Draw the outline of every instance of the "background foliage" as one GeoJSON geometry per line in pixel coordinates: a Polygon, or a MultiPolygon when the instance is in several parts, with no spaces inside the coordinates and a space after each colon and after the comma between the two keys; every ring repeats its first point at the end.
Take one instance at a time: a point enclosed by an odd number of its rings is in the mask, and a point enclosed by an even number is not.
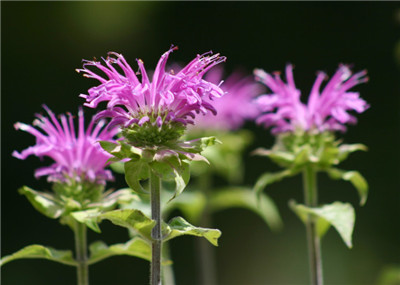
{"type": "MultiPolygon", "coordinates": [[[[371,105],[371,109],[360,116],[358,127],[350,127],[344,138],[346,143],[364,143],[370,151],[357,153],[342,165],[343,169],[358,169],[367,179],[370,186],[370,193],[366,207],[360,208],[357,194],[349,183],[338,181],[331,182],[327,176],[320,175],[320,203],[328,203],[338,200],[352,203],[356,209],[356,226],[353,238],[353,249],[347,249],[333,229],[329,231],[322,244],[326,284],[375,284],[381,271],[387,266],[400,263],[399,230],[400,205],[399,172],[399,56],[399,48],[400,4],[395,2],[353,2],[349,3],[283,2],[87,2],[1,2],[2,70],[1,132],[2,136],[1,256],[7,255],[29,244],[37,243],[65,249],[73,249],[73,239],[69,229],[35,211],[24,197],[16,192],[23,184],[38,189],[48,188],[46,181],[33,179],[33,170],[43,164],[34,157],[21,162],[10,155],[14,149],[20,150],[33,143],[33,137],[14,130],[12,125],[17,121],[31,123],[35,112],[39,112],[44,102],[56,113],[69,111],[76,112],[83,99],[77,96],[85,91],[94,83],[75,72],[81,65],[81,59],[105,56],[108,51],[121,52],[134,67],[134,58],[141,57],[148,69],[155,65],[159,56],[173,44],[178,45],[180,49],[172,54],[171,60],[187,62],[197,54],[212,50],[227,56],[226,69],[230,71],[239,66],[249,73],[257,67],[270,71],[283,70],[287,61],[295,64],[296,85],[305,93],[309,91],[317,70],[323,70],[331,74],[335,71],[338,63],[353,63],[355,70],[367,68],[371,81],[356,88],[371,105]]],[[[221,229],[222,233],[217,251],[217,260],[220,284],[307,284],[308,276],[304,227],[287,205],[290,197],[302,202],[301,182],[298,176],[270,186],[267,192],[278,204],[285,226],[279,234],[272,233],[260,218],[248,211],[240,209],[222,211],[214,216],[215,228],[221,229]]],[[[14,261],[2,268],[2,285],[30,284],[73,284],[75,277],[74,268],[42,260],[14,261]]],[[[91,280],[93,284],[126,285],[133,277],[138,284],[146,284],[148,276],[148,261],[122,256],[112,258],[91,267],[91,280]]],[[[274,143],[268,131],[249,123],[245,126],[253,130],[256,138],[245,154],[245,185],[252,185],[260,174],[268,170],[277,170],[276,166],[264,158],[249,156],[249,152],[257,147],[269,147],[274,143]]],[[[185,237],[170,242],[178,284],[192,284],[196,266],[194,255],[194,237],[185,237]]],[[[128,238],[125,230],[106,221],[102,223],[103,239],[108,243],[125,242],[128,238]]],[[[112,187],[125,187],[123,176],[118,176],[112,187]]],[[[89,241],[101,238],[90,231],[89,241]]],[[[224,182],[221,178],[218,183],[223,186],[224,182]]]]}

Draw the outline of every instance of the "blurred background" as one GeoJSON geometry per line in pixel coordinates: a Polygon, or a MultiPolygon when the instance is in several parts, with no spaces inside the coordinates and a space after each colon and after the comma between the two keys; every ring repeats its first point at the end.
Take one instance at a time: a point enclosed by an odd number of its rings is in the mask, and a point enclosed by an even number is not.
{"type": "MultiPolygon", "coordinates": [[[[306,3],[290,2],[1,2],[2,43],[1,48],[1,133],[2,139],[1,156],[1,256],[8,255],[27,245],[37,243],[61,249],[73,249],[73,235],[69,229],[35,211],[25,197],[19,195],[16,190],[24,184],[39,190],[49,189],[45,179],[36,180],[33,176],[34,169],[44,164],[35,157],[20,161],[10,156],[13,150],[22,150],[35,142],[32,136],[14,130],[13,125],[17,121],[32,123],[35,112],[42,112],[41,105],[45,103],[56,113],[75,112],[84,99],[77,97],[96,82],[74,72],[83,59],[101,58],[111,51],[122,53],[135,69],[135,58],[141,58],[148,69],[153,69],[161,54],[173,44],[180,48],[170,56],[172,61],[188,62],[197,54],[212,50],[228,57],[225,68],[228,73],[239,67],[251,74],[255,67],[268,71],[283,70],[287,62],[293,63],[296,83],[305,96],[309,92],[318,69],[332,75],[339,63],[353,64],[354,70],[368,69],[370,81],[355,88],[372,107],[360,116],[357,127],[351,126],[343,138],[346,143],[365,143],[370,151],[355,153],[340,168],[358,170],[369,180],[370,192],[366,206],[360,208],[357,193],[349,183],[329,180],[325,175],[319,175],[320,203],[328,203],[338,200],[351,202],[356,210],[356,222],[352,250],[348,249],[332,228],[322,242],[323,260],[326,284],[377,284],[380,274],[386,267],[400,262],[399,112],[400,22],[400,4],[395,2],[306,3]]],[[[285,225],[281,232],[273,234],[259,217],[244,209],[232,209],[220,212],[213,217],[214,225],[223,232],[216,253],[219,284],[241,285],[262,284],[308,284],[308,273],[305,228],[288,207],[290,197],[302,202],[301,178],[295,177],[270,186],[266,191],[278,205],[285,225]]],[[[6,265],[1,271],[2,285],[41,284],[75,284],[75,268],[43,260],[18,260],[6,265]]],[[[92,266],[90,270],[91,284],[147,284],[149,265],[147,261],[131,257],[112,257],[92,266]]],[[[248,122],[245,127],[253,131],[255,139],[244,154],[245,164],[244,184],[251,186],[263,171],[278,169],[266,158],[249,156],[252,149],[272,146],[273,139],[268,130],[248,122]]],[[[195,237],[182,237],[171,242],[177,285],[196,284],[195,237]]],[[[125,230],[103,221],[101,238],[109,243],[124,242],[128,238],[125,230]]],[[[109,187],[124,187],[123,176],[109,187]]],[[[93,241],[101,237],[90,231],[88,240],[93,241]]]]}

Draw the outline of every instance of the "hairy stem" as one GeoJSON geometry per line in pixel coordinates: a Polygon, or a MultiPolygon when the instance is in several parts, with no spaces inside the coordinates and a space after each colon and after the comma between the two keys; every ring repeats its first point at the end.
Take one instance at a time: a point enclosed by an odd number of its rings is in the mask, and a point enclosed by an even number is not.
{"type": "Polygon", "coordinates": [[[77,268],[77,285],[89,285],[89,273],[87,261],[87,229],[85,224],[77,222],[75,222],[75,228],[74,232],[75,236],[76,258],[78,263],[77,268]]]}
{"type": "MultiPolygon", "coordinates": [[[[308,215],[306,226],[307,236],[308,249],[311,284],[314,285],[322,285],[323,283],[322,260],[321,256],[320,239],[317,232],[315,219],[312,215],[308,215]]],[[[306,206],[311,207],[315,207],[318,205],[317,184],[317,172],[313,167],[309,165],[303,172],[304,193],[304,197],[306,206]]]]}
{"type": "Polygon", "coordinates": [[[161,285],[161,259],[162,245],[161,222],[161,199],[160,195],[161,185],[161,179],[155,174],[150,169],[150,186],[151,208],[151,213],[152,219],[156,221],[156,223],[152,231],[151,235],[153,240],[152,243],[152,257],[151,268],[150,285],[161,285]]]}

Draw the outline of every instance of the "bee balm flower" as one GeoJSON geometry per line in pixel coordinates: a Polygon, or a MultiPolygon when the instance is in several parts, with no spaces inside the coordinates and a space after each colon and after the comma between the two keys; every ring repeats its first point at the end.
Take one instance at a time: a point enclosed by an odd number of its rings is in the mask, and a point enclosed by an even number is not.
{"type": "Polygon", "coordinates": [[[92,119],[87,129],[84,129],[84,118],[83,111],[80,109],[78,114],[79,126],[76,134],[74,126],[74,120],[71,114],[68,114],[68,118],[64,115],[60,115],[60,122],[50,109],[44,106],[49,116],[49,118],[39,114],[33,124],[36,128],[32,126],[19,122],[15,124],[15,129],[25,131],[36,137],[36,144],[20,152],[14,151],[12,155],[19,159],[25,159],[31,155],[42,157],[46,156],[54,159],[54,164],[49,166],[37,169],[35,173],[35,177],[48,176],[49,181],[63,183],[73,181],[83,182],[86,181],[98,184],[105,184],[106,180],[112,180],[113,176],[109,170],[105,170],[106,162],[111,156],[101,148],[98,141],[102,141],[111,140],[116,133],[116,130],[107,131],[104,127],[104,120],[97,123],[92,119]]]}
{"type": "Polygon", "coordinates": [[[287,64],[286,71],[287,84],[282,81],[279,74],[271,75],[257,68],[254,72],[257,80],[265,84],[273,93],[258,97],[256,103],[264,114],[257,118],[257,122],[267,127],[272,127],[272,133],[279,133],[301,129],[306,131],[316,129],[321,132],[327,130],[327,131],[346,130],[345,123],[356,123],[356,118],[348,112],[350,111],[363,112],[370,106],[360,97],[358,92],[348,92],[351,88],[358,84],[368,81],[365,70],[352,75],[351,70],[346,65],[341,65],[322,91],[320,91],[321,84],[326,77],[325,73],[319,72],[316,80],[312,88],[307,104],[302,103],[300,99],[301,92],[296,88],[293,77],[292,66],[287,64]]]}
{"type": "Polygon", "coordinates": [[[187,125],[194,123],[193,119],[200,113],[205,114],[209,112],[215,113],[215,109],[209,101],[224,94],[221,88],[203,79],[203,75],[211,68],[225,59],[217,54],[206,53],[198,56],[176,74],[164,71],[169,54],[177,48],[172,48],[161,56],[150,82],[142,60],[137,60],[141,77],[141,81],[120,53],[109,53],[103,64],[96,61],[85,61],[83,69],[79,69],[78,72],[83,72],[86,77],[94,78],[100,81],[100,85],[89,89],[88,95],[80,94],[86,101],[85,105],[92,108],[96,108],[100,102],[107,101],[107,108],[97,114],[97,118],[111,118],[108,127],[121,126],[122,134],[131,144],[141,147],[150,147],[163,145],[178,140],[183,133],[187,125]],[[101,76],[87,67],[94,66],[105,75],[101,76]]]}
{"type": "MultiPolygon", "coordinates": [[[[243,76],[240,72],[234,72],[221,84],[221,88],[227,93],[223,97],[215,99],[212,103],[217,112],[217,116],[213,116],[209,113],[202,116],[197,117],[194,128],[208,130],[212,129],[217,130],[236,130],[240,128],[247,119],[253,119],[260,113],[257,107],[253,103],[253,98],[263,92],[263,87],[252,78],[243,76]]],[[[223,69],[217,67],[206,74],[205,79],[210,82],[217,84],[222,81],[223,75],[223,69]]]]}

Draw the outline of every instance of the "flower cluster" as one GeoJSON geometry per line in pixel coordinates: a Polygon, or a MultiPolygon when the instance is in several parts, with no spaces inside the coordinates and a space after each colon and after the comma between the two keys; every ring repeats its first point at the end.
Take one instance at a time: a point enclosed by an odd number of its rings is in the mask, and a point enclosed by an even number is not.
{"type": "Polygon", "coordinates": [[[97,79],[101,84],[88,90],[88,95],[80,94],[86,101],[85,105],[95,109],[100,102],[107,101],[107,108],[97,114],[96,118],[111,118],[108,128],[118,126],[122,127],[122,134],[131,143],[137,146],[156,146],[176,140],[182,135],[187,125],[194,123],[193,119],[200,113],[205,114],[209,112],[216,113],[215,109],[206,98],[211,100],[224,94],[223,90],[219,86],[202,79],[203,75],[211,68],[226,59],[218,54],[213,55],[209,53],[199,55],[177,73],[164,71],[169,54],[177,48],[172,48],[162,55],[153,74],[151,82],[148,76],[142,60],[137,60],[141,77],[141,82],[137,76],[121,54],[110,53],[103,63],[96,61],[85,61],[83,68],[77,72],[83,72],[86,77],[97,79]],[[101,76],[88,68],[94,66],[106,76],[101,76]]]}
{"type": "Polygon", "coordinates": [[[14,151],[12,155],[19,159],[26,159],[29,155],[34,155],[41,158],[46,156],[51,158],[55,161],[52,165],[37,169],[35,173],[35,177],[48,176],[48,181],[55,182],[66,183],[79,181],[84,182],[90,182],[98,184],[104,184],[108,180],[114,179],[110,170],[105,170],[106,162],[112,156],[102,149],[98,141],[104,141],[111,140],[115,135],[117,131],[116,129],[110,131],[104,128],[105,122],[101,121],[96,124],[93,118],[85,131],[84,122],[84,117],[82,109],[79,109],[78,119],[79,123],[77,133],[75,132],[74,119],[71,114],[60,116],[60,122],[56,117],[54,113],[46,106],[43,107],[47,111],[49,118],[37,113],[37,118],[32,124],[38,128],[19,122],[15,124],[15,129],[25,131],[36,137],[36,144],[20,152],[14,151]]]}
{"type": "MultiPolygon", "coordinates": [[[[212,103],[217,112],[216,117],[209,114],[197,117],[195,123],[194,128],[208,130],[237,130],[244,124],[245,120],[254,119],[259,113],[258,107],[253,104],[252,99],[257,95],[261,94],[264,90],[263,86],[256,82],[250,77],[246,77],[240,72],[235,72],[228,77],[221,87],[226,93],[223,97],[214,100],[212,103]]],[[[209,71],[205,76],[205,80],[217,84],[222,81],[223,75],[223,68],[218,68],[218,67],[209,71]]]]}
{"type": "Polygon", "coordinates": [[[368,81],[365,70],[353,74],[347,65],[340,65],[337,71],[322,90],[320,91],[321,84],[326,77],[325,73],[319,72],[310,94],[307,104],[302,103],[300,99],[301,92],[296,88],[293,77],[292,65],[286,65],[286,77],[287,83],[283,82],[278,73],[271,75],[260,69],[255,70],[256,79],[265,84],[272,92],[272,94],[264,95],[257,98],[256,103],[264,114],[257,118],[257,122],[267,127],[272,127],[272,133],[279,133],[301,129],[307,131],[316,129],[320,132],[327,131],[346,131],[345,123],[356,123],[356,118],[348,112],[355,111],[360,113],[366,110],[370,106],[360,97],[358,92],[348,92],[351,88],[358,84],[368,81]]]}

